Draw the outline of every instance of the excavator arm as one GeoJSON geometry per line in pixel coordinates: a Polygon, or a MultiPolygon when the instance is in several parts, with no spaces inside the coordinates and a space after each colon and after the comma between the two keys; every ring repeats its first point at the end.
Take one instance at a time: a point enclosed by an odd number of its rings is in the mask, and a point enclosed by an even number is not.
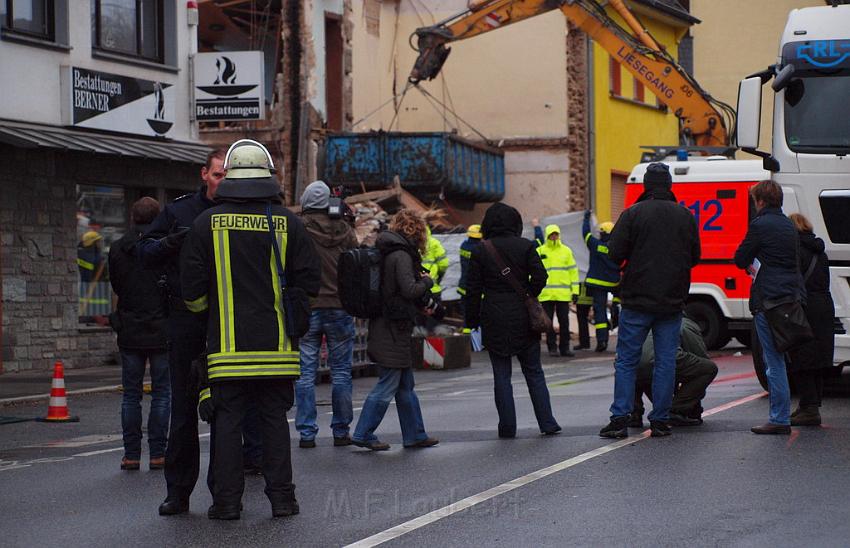
{"type": "Polygon", "coordinates": [[[466,10],[433,26],[420,28],[415,31],[419,55],[408,79],[413,83],[433,79],[438,75],[450,52],[449,43],[474,37],[550,11],[560,10],[568,20],[588,35],[620,63],[673,111],[680,121],[680,129],[684,142],[703,146],[728,146],[734,124],[734,109],[714,99],[662,48],[655,41],[634,16],[622,0],[608,0],[609,4],[617,11],[630,28],[630,32],[618,25],[596,0],[477,0],[466,10]]]}

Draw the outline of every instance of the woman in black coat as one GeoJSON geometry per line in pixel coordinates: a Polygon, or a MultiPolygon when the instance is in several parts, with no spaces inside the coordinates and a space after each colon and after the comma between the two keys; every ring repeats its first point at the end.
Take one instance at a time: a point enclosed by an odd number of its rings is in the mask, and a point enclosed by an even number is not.
{"type": "MultiPolygon", "coordinates": [[[[552,414],[549,394],[540,359],[540,335],[532,331],[523,298],[516,292],[484,245],[479,245],[472,253],[467,277],[466,322],[468,328],[482,327],[483,342],[489,353],[494,373],[494,389],[496,406],[499,415],[498,436],[504,438],[515,438],[517,425],[511,382],[512,355],[518,357],[529,391],[540,431],[548,435],[559,433],[561,429],[552,414]]],[[[501,203],[496,203],[487,210],[482,225],[483,238],[494,246],[511,272],[530,295],[538,296],[546,284],[547,274],[533,242],[521,237],[522,220],[518,210],[501,203]]]]}
{"type": "Polygon", "coordinates": [[[789,368],[800,397],[799,407],[791,416],[791,424],[795,426],[817,426],[821,424],[820,409],[823,390],[823,377],[824,369],[833,366],[834,338],[834,304],[830,292],[830,279],[828,261],[823,240],[814,235],[812,226],[808,219],[800,214],[794,213],[789,216],[798,230],[799,240],[799,268],[804,278],[807,297],[805,310],[807,318],[815,336],[815,340],[789,352],[791,358],[789,368]]]}
{"type": "Polygon", "coordinates": [[[415,318],[421,306],[417,304],[433,285],[433,281],[423,272],[420,253],[424,250],[427,239],[425,222],[410,210],[402,210],[394,216],[388,231],[379,234],[376,244],[383,257],[382,287],[383,315],[370,321],[367,348],[368,355],[378,366],[380,372],[378,382],[365,400],[352,440],[354,445],[377,451],[389,449],[390,445],[381,441],[373,434],[381,422],[391,401],[395,399],[401,428],[404,447],[431,447],[439,442],[426,434],[418,398],[414,390],[411,351],[411,338],[415,318]]]}

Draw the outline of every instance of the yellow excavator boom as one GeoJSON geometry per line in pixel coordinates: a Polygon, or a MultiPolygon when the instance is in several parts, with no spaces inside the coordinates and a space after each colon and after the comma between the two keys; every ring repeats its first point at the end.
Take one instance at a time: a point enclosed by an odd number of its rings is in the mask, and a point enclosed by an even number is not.
{"type": "Polygon", "coordinates": [[[565,17],[594,40],[674,112],[680,120],[683,140],[699,146],[729,146],[734,123],[734,109],[714,99],[700,87],[652,37],[631,12],[622,0],[608,0],[608,4],[621,16],[631,30],[626,30],[614,21],[596,0],[480,0],[471,3],[468,9],[433,26],[420,28],[415,31],[419,55],[408,79],[413,83],[436,78],[450,52],[449,43],[470,38],[555,10],[560,10],[565,17]]]}

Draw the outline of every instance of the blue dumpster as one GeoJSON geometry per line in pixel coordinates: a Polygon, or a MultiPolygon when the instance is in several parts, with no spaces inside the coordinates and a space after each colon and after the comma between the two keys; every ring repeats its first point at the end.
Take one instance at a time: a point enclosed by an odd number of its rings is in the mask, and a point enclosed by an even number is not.
{"type": "Polygon", "coordinates": [[[371,190],[389,187],[397,174],[404,189],[432,199],[442,192],[446,197],[485,202],[502,200],[505,190],[504,153],[499,149],[468,141],[450,133],[432,132],[405,133],[401,132],[336,133],[327,137],[325,148],[324,180],[333,186],[342,185],[351,187],[354,192],[359,192],[362,187],[371,190]]]}

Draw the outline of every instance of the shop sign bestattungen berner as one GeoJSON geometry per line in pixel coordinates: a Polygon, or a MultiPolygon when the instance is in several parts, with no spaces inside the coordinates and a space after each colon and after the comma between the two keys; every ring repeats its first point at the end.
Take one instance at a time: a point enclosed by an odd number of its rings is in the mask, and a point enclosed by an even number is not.
{"type": "Polygon", "coordinates": [[[174,85],[71,66],[63,66],[61,76],[63,104],[63,121],[66,125],[150,136],[167,136],[174,124],[175,110],[174,85]]]}

